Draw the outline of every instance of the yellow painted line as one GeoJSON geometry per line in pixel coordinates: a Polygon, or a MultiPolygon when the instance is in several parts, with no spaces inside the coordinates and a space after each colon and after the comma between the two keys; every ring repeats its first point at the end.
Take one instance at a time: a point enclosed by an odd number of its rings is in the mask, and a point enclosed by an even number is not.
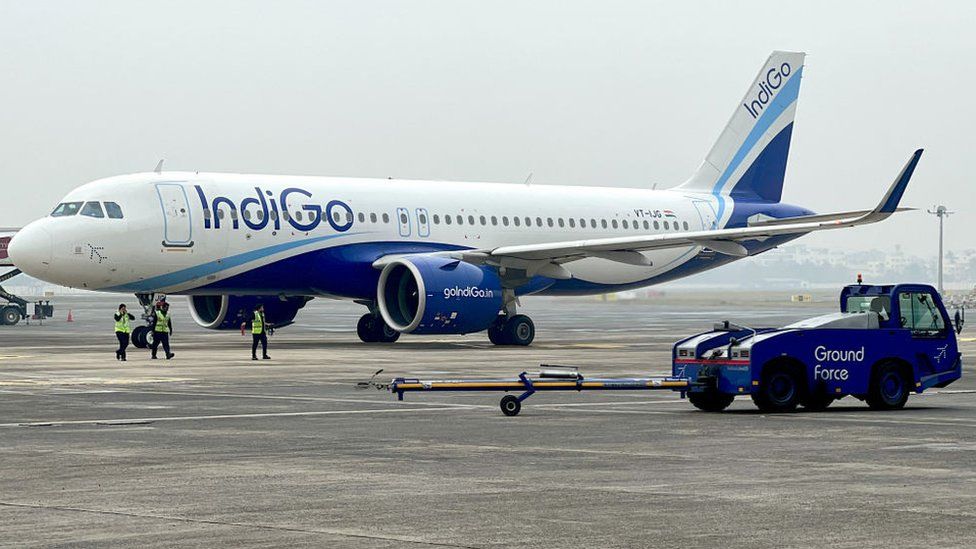
{"type": "Polygon", "coordinates": [[[568,347],[586,349],[617,349],[624,348],[627,346],[622,344],[602,343],[576,343],[568,345],[568,347]]]}
{"type": "Polygon", "coordinates": [[[35,355],[0,355],[0,360],[11,360],[29,358],[33,357],[35,355]]]}
{"type": "Polygon", "coordinates": [[[976,338],[960,338],[959,341],[966,342],[972,342],[976,341],[976,338]]]}

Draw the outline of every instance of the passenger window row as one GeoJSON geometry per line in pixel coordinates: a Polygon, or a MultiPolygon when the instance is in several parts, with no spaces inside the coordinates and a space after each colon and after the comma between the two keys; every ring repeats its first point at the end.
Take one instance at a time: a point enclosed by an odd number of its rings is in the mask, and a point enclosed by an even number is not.
{"type": "MultiPolygon", "coordinates": [[[[434,214],[430,217],[434,225],[443,225],[494,226],[513,227],[564,228],[587,228],[649,230],[658,230],[686,231],[690,230],[688,221],[629,220],[585,218],[521,217],[473,215],[444,215],[434,214]]],[[[356,217],[360,223],[378,223],[389,224],[391,220],[390,215],[386,213],[381,214],[360,212],[356,217]]],[[[332,216],[334,223],[352,223],[354,218],[353,213],[333,211],[332,216]]],[[[292,218],[298,221],[304,221],[303,211],[296,211],[293,215],[284,210],[280,216],[285,222],[292,218]]],[[[401,212],[399,222],[404,225],[410,222],[407,214],[401,212]]],[[[423,225],[428,223],[427,214],[420,213],[417,220],[423,225]]],[[[261,210],[257,210],[254,215],[257,221],[262,221],[265,213],[261,210]]],[[[229,215],[232,220],[238,220],[237,209],[231,209],[229,215]]],[[[272,220],[278,220],[278,212],[272,210],[267,216],[272,220]]],[[[244,210],[243,215],[244,219],[251,220],[253,216],[249,210],[244,210]]],[[[225,216],[224,209],[217,208],[217,217],[222,220],[225,216]]],[[[204,219],[211,219],[210,210],[204,210],[204,219]]]]}

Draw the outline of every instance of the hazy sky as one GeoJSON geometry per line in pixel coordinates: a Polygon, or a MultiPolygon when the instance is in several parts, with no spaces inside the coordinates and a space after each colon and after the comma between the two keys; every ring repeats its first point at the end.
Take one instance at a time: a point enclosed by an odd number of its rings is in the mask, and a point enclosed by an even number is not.
{"type": "MultiPolygon", "coordinates": [[[[169,169],[520,182],[532,171],[534,183],[644,187],[680,184],[697,167],[768,54],[776,48],[808,52],[783,200],[822,212],[872,207],[915,147],[928,149],[902,204],[924,208],[943,201],[960,211],[947,224],[948,248],[976,247],[976,181],[967,166],[976,154],[974,105],[976,37],[976,2],[538,2],[413,1],[409,2],[165,2],[37,2],[0,0],[0,180],[3,192],[0,226],[17,226],[46,214],[72,187],[100,177],[152,169],[161,156],[169,169]]],[[[873,227],[806,236],[803,243],[851,248],[881,247],[898,242],[912,252],[927,253],[936,245],[937,223],[931,216],[914,211],[873,227]]]]}

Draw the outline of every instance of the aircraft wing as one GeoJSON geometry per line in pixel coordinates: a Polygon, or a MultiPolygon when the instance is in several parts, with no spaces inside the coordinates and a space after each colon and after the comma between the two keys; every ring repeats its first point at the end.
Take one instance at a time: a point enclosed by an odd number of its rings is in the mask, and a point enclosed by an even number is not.
{"type": "Polygon", "coordinates": [[[527,268],[530,273],[567,279],[570,275],[560,264],[588,257],[596,257],[636,265],[649,265],[649,260],[638,252],[642,251],[693,246],[702,246],[727,255],[744,256],[749,254],[740,241],[752,240],[784,235],[798,235],[816,231],[851,227],[879,222],[887,218],[896,211],[923,151],[915,151],[877,206],[871,210],[808,216],[759,222],[746,227],[677,233],[556,242],[524,245],[504,246],[488,250],[475,250],[450,253],[455,257],[475,264],[496,264],[527,268]]]}
{"type": "Polygon", "coordinates": [[[9,267],[14,266],[7,253],[7,248],[11,239],[18,229],[12,228],[0,228],[0,267],[9,267]]]}

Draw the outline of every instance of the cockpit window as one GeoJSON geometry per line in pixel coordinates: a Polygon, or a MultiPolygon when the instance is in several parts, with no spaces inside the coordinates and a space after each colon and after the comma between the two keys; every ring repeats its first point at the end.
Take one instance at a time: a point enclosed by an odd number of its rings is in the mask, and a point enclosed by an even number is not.
{"type": "Polygon", "coordinates": [[[87,202],[84,206],[81,211],[81,215],[86,216],[97,218],[103,218],[104,214],[101,206],[99,202],[87,202]]]}
{"type": "Polygon", "coordinates": [[[83,202],[69,202],[67,203],[62,203],[57,206],[51,214],[52,217],[72,216],[77,214],[81,208],[83,202]]]}
{"type": "Polygon", "coordinates": [[[114,219],[123,219],[123,214],[122,210],[118,204],[114,202],[105,202],[104,204],[105,210],[109,218],[114,219]]]}

